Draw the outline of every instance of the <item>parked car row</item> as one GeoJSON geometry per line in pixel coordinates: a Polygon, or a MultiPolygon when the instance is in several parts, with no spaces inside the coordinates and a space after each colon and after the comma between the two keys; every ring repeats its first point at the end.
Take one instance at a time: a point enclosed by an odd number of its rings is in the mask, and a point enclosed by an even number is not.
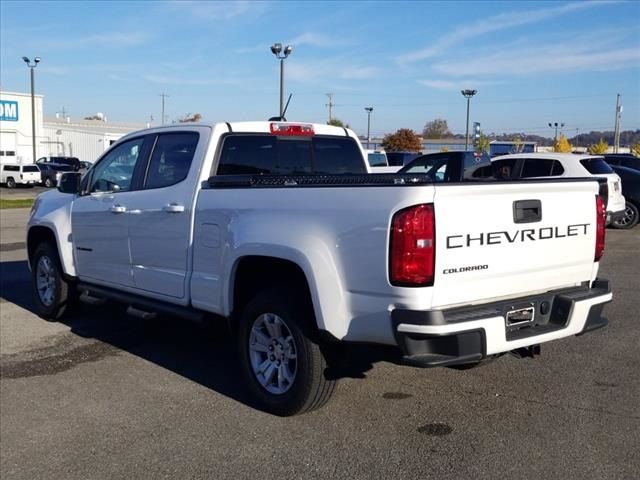
{"type": "MultiPolygon", "coordinates": [[[[626,229],[634,227],[639,220],[640,201],[638,191],[640,184],[640,159],[631,155],[610,155],[598,156],[581,154],[547,153],[522,153],[504,155],[492,158],[489,165],[479,157],[476,158],[477,168],[469,171],[471,175],[466,175],[464,179],[483,180],[502,180],[507,181],[523,179],[560,178],[577,178],[596,177],[602,180],[601,187],[602,195],[606,200],[607,224],[617,228],[626,229]]],[[[441,167],[447,163],[446,159],[466,152],[440,152],[423,155],[416,158],[399,170],[398,173],[425,173],[432,176],[435,182],[444,180],[446,172],[441,167]]]]}
{"type": "Polygon", "coordinates": [[[19,185],[27,186],[42,185],[49,188],[57,186],[63,173],[70,172],[78,172],[82,173],[90,168],[92,162],[84,162],[75,157],[57,156],[41,157],[33,164],[11,163],[3,163],[0,167],[0,184],[4,185],[8,188],[14,188],[19,185]]]}

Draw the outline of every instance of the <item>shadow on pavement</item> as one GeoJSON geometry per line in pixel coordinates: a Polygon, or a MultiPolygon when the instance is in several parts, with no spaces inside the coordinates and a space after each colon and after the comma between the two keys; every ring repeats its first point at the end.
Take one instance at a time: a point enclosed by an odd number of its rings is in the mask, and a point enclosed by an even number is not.
{"type": "MultiPolygon", "coordinates": [[[[70,327],[72,333],[81,337],[95,339],[149,361],[253,408],[259,408],[247,393],[243,383],[235,345],[235,340],[222,321],[197,324],[180,318],[160,316],[153,319],[144,320],[127,315],[123,306],[115,304],[99,306],[80,305],[78,310],[61,321],[70,327]]],[[[0,262],[0,302],[10,302],[34,313],[30,276],[26,261],[0,262]]],[[[362,345],[350,347],[348,351],[335,352],[337,363],[325,373],[332,378],[364,378],[375,362],[393,359],[388,352],[362,345]]]]}

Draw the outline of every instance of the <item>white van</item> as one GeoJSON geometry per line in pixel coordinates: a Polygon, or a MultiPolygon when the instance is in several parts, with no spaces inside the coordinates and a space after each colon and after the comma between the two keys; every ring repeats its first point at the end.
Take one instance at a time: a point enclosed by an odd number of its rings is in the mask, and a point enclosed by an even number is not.
{"type": "Polygon", "coordinates": [[[41,182],[41,175],[39,167],[35,164],[4,163],[0,165],[0,184],[5,184],[7,188],[13,188],[18,184],[30,186],[36,185],[41,182]]]}

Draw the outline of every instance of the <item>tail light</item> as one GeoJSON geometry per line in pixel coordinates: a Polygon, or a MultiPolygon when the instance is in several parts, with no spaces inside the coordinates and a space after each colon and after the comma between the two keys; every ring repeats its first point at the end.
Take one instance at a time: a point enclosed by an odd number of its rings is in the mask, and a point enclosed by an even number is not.
{"type": "Polygon", "coordinates": [[[605,248],[605,237],[606,215],[606,209],[604,200],[600,196],[596,195],[596,235],[595,250],[594,261],[599,261],[603,256],[605,248]]]}
{"type": "Polygon", "coordinates": [[[434,279],[435,257],[435,217],[433,204],[421,204],[401,210],[395,214],[392,220],[390,246],[390,283],[396,286],[417,287],[432,286],[434,279]]]}
{"type": "Polygon", "coordinates": [[[309,124],[300,124],[278,123],[270,123],[270,129],[271,133],[275,135],[292,136],[314,136],[314,130],[313,125],[309,124]]]}

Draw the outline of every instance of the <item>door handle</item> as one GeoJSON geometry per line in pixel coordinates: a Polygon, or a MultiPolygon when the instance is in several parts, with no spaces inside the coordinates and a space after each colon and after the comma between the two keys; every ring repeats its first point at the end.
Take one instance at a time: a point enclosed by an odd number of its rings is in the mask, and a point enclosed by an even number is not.
{"type": "Polygon", "coordinates": [[[110,212],[116,214],[126,213],[127,210],[125,206],[118,205],[114,205],[109,208],[110,212]]]}
{"type": "Polygon", "coordinates": [[[184,206],[176,203],[171,203],[167,205],[164,208],[165,211],[171,213],[181,213],[185,210],[184,206]]]}

